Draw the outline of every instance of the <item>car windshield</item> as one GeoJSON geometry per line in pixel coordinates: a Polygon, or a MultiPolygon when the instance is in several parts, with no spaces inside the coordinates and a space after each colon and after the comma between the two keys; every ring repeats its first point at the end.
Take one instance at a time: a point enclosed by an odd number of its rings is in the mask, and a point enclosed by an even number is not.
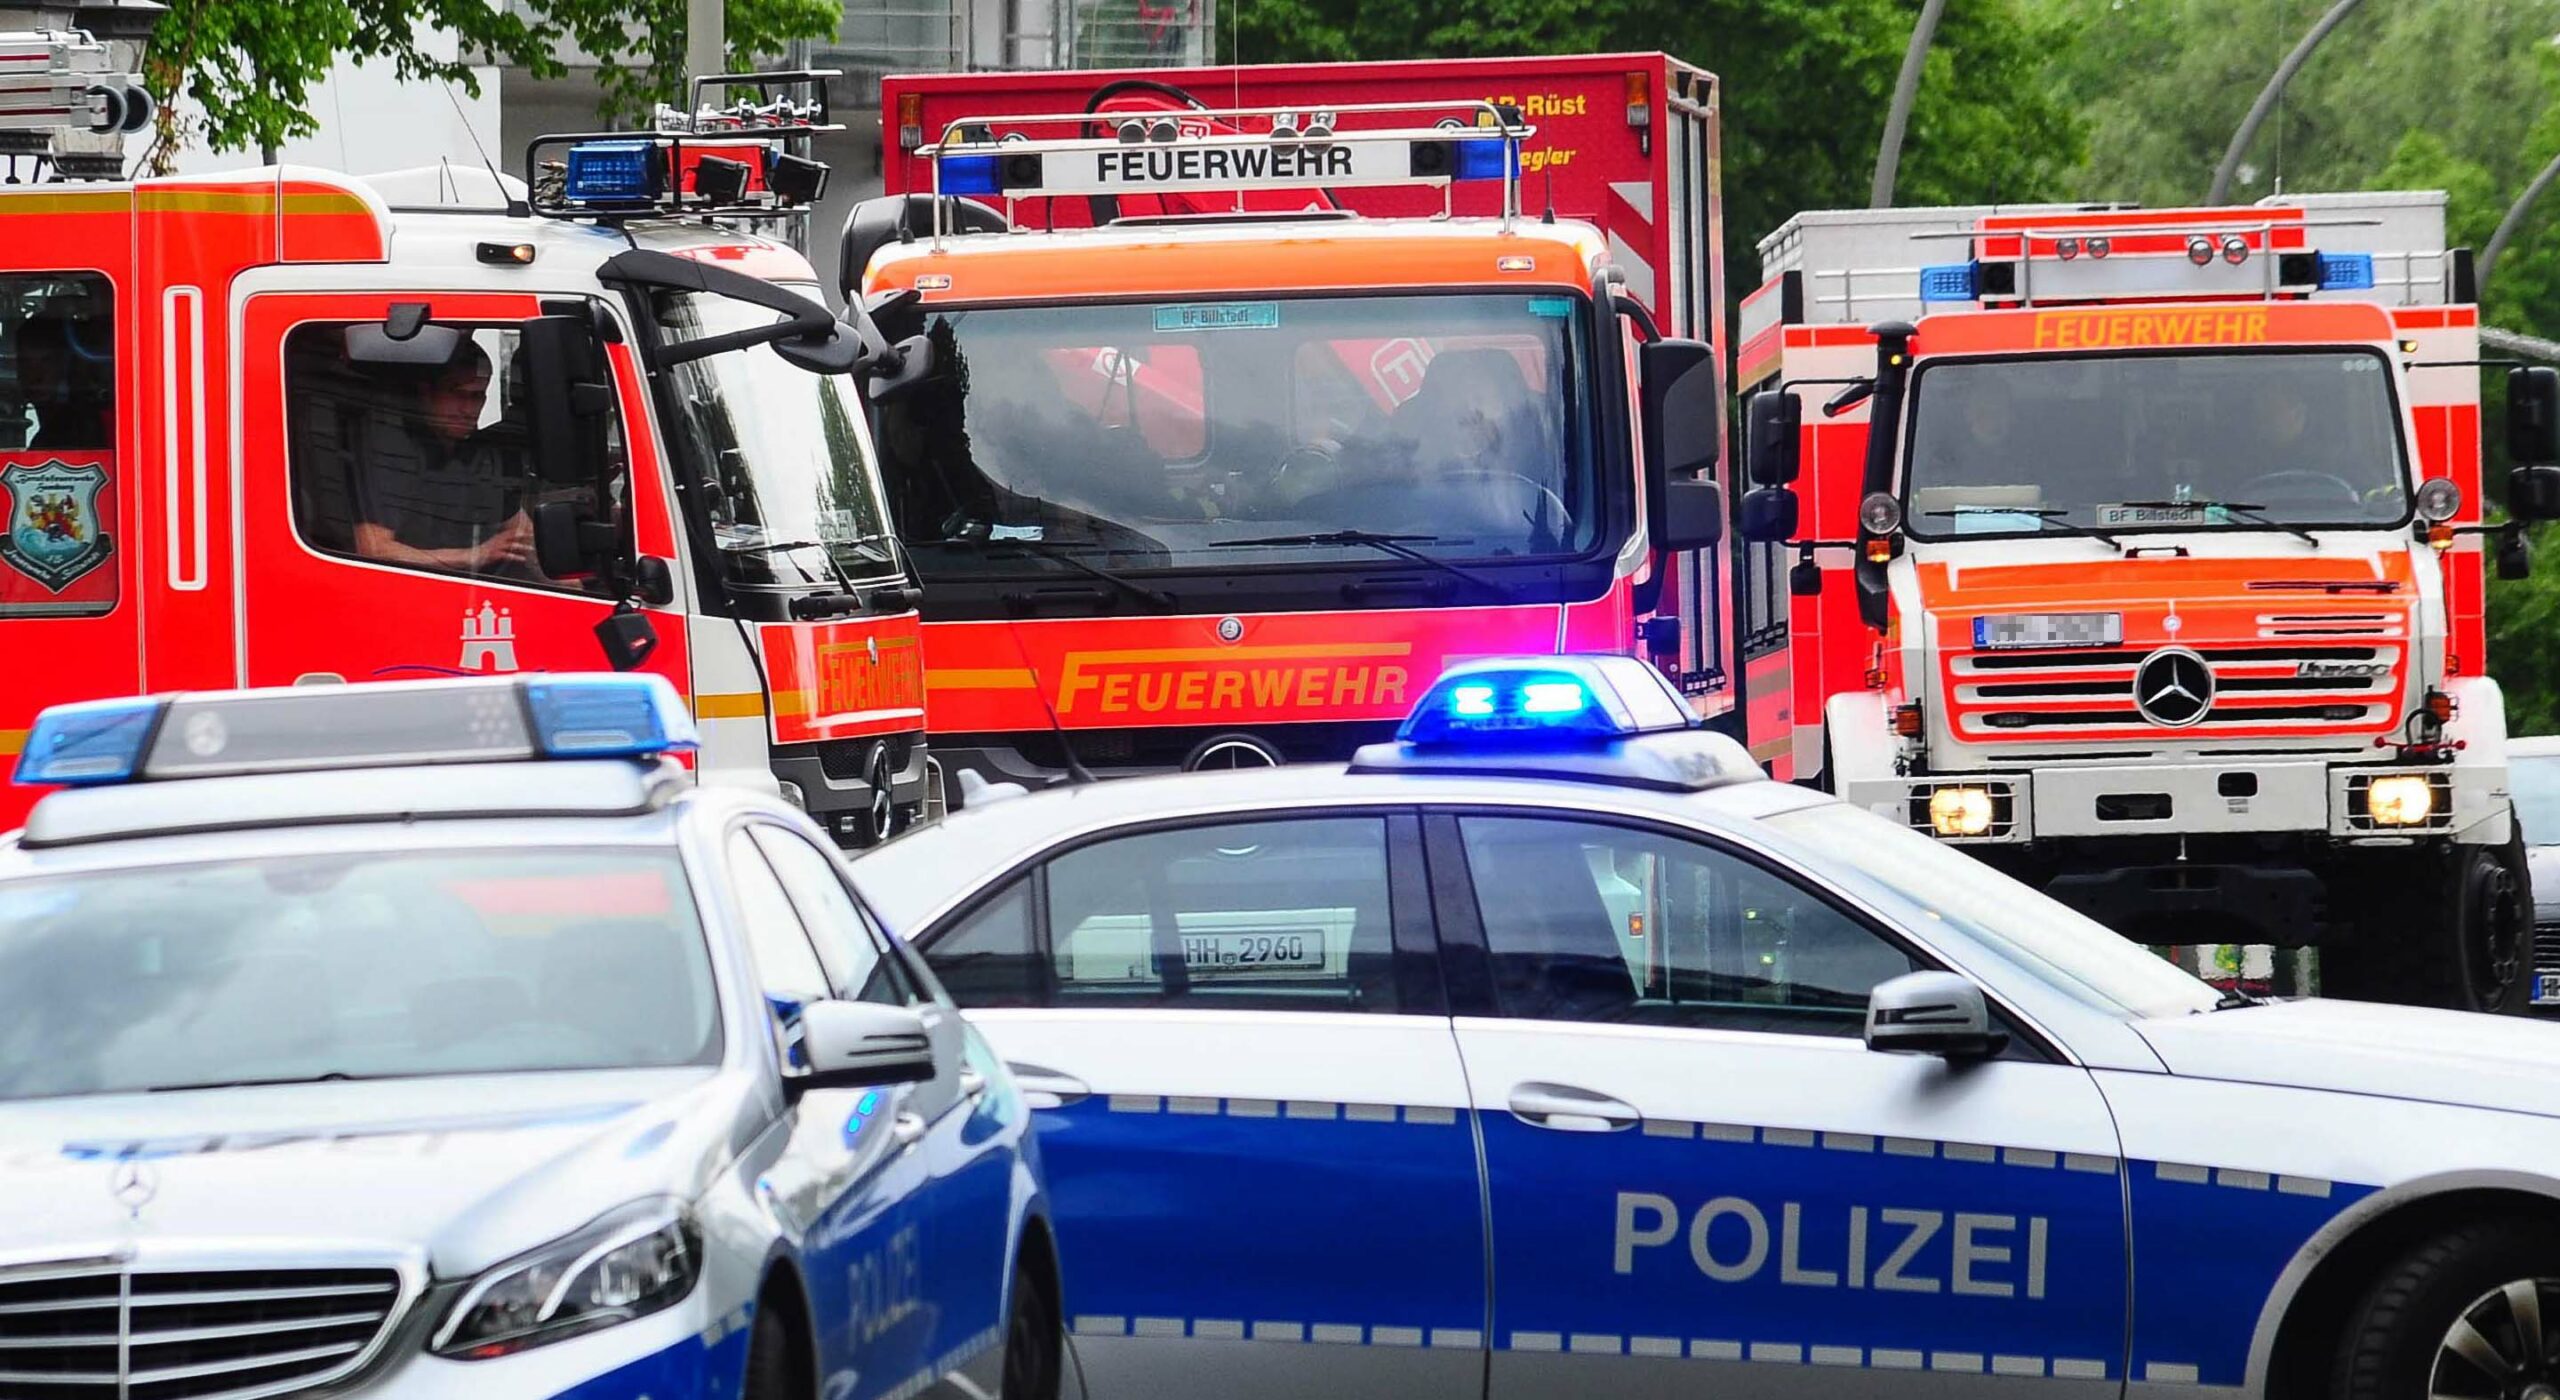
{"type": "Polygon", "coordinates": [[[880,405],[881,450],[896,517],[926,579],[1041,572],[1023,556],[1064,551],[1112,570],[1213,569],[1376,558],[1375,547],[1347,538],[1292,538],[1367,531],[1441,558],[1494,560],[1579,555],[1599,545],[1603,511],[1585,440],[1582,301],[1568,295],[1376,295],[1198,303],[1122,303],[939,311],[925,322],[936,365],[925,383],[880,405]]]}
{"type": "Polygon", "coordinates": [[[1907,530],[1918,538],[2050,532],[2118,533],[2142,529],[2392,526],[2409,519],[2408,477],[2388,364],[2369,351],[2267,353],[2181,353],[1943,362],[1924,365],[1915,378],[1906,478],[1907,530]]]}
{"type": "Polygon", "coordinates": [[[283,857],[45,877],[0,885],[0,1100],[185,1089],[248,1083],[677,1066],[715,1062],[720,1044],[709,958],[682,867],[671,853],[557,849],[283,857]]]}
{"type": "MultiPolygon", "coordinates": [[[[673,367],[670,435],[685,472],[708,486],[698,496],[731,583],[747,585],[833,585],[838,577],[827,556],[846,577],[876,577],[898,571],[856,390],[849,375],[818,375],[785,363],[768,344],[708,356],[673,367]]],[[[667,293],[655,301],[661,334],[670,342],[684,342],[774,324],[779,314],[732,299],[708,294],[667,293]]],[[[816,300],[814,286],[794,289],[816,300]]]]}
{"type": "Polygon", "coordinates": [[[2540,756],[2520,756],[2510,755],[2509,776],[2515,809],[2527,843],[2538,846],[2560,845],[2560,755],[2540,756]]]}
{"type": "Polygon", "coordinates": [[[2221,994],[2162,958],[2036,890],[1994,872],[1963,853],[1877,815],[1855,808],[1825,803],[1766,818],[1767,825],[1908,899],[1933,918],[1979,941],[2068,997],[2108,1014],[2132,1016],[2176,1015],[2213,1009],[2221,994]]]}

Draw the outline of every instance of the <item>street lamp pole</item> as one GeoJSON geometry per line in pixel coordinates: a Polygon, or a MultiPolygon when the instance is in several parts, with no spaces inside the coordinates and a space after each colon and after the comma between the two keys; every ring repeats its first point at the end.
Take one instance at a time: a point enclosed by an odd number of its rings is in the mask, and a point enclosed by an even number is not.
{"type": "Polygon", "coordinates": [[[2275,71],[2240,124],[2214,174],[2205,205],[2214,206],[2224,204],[2239,163],[2267,116],[2271,113],[2288,84],[2318,46],[2358,4],[2360,0],[2338,0],[2300,40],[2275,71]]]}
{"type": "Polygon", "coordinates": [[[1892,206],[1900,152],[1930,43],[1945,7],[1945,0],[1925,0],[1908,44],[1881,139],[1871,190],[1871,208],[1881,209],[1892,206]]]}

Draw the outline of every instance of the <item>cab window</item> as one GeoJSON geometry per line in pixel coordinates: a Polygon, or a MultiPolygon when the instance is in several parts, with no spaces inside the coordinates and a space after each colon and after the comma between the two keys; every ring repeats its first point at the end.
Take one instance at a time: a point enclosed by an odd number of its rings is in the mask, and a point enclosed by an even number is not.
{"type": "Polygon", "coordinates": [[[1051,962],[1059,1005],[1188,1004],[1281,1009],[1394,1011],[1395,1001],[1385,821],[1360,817],[1240,822],[1127,835],[1080,848],[1052,860],[1045,870],[1051,962]]]}
{"type": "Polygon", "coordinates": [[[760,987],[779,1021],[787,1023],[795,1019],[799,1005],[828,997],[830,984],[795,907],[748,832],[733,832],[728,843],[728,875],[760,987]]]}
{"type": "Polygon", "coordinates": [[[602,595],[609,586],[600,576],[550,577],[535,558],[532,516],[535,506],[552,500],[577,504],[589,517],[623,527],[629,477],[618,419],[607,414],[602,486],[583,463],[565,466],[577,479],[549,480],[533,451],[530,376],[517,331],[501,326],[468,327],[448,357],[434,364],[361,363],[349,354],[351,338],[376,329],[363,323],[308,322],[287,336],[285,366],[289,462],[297,530],[316,549],[387,566],[602,595]]]}
{"type": "Polygon", "coordinates": [[[112,287],[94,272],[0,274],[0,616],[91,617],[114,609],[120,571],[109,563],[116,543],[115,334],[112,287]]]}
{"type": "Polygon", "coordinates": [[[758,827],[753,839],[771,861],[772,868],[813,940],[838,992],[853,999],[902,1006],[916,999],[914,987],[899,962],[883,956],[880,944],[835,870],[832,860],[800,837],[777,828],[758,827]]]}
{"type": "Polygon", "coordinates": [[[1645,830],[1565,819],[1467,816],[1459,824],[1502,1015],[1534,1019],[1711,1027],[1780,1033],[1843,1036],[1861,1035],[1868,995],[1876,984],[1915,969],[1910,955],[1805,888],[1719,849],[1645,830]]]}

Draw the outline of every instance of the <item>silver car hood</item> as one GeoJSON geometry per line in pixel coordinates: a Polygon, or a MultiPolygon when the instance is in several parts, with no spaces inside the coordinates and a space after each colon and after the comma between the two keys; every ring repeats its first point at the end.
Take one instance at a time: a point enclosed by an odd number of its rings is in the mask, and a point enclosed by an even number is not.
{"type": "Polygon", "coordinates": [[[2321,999],[2137,1021],[2135,1027],[2174,1075],[2423,1100],[2560,1117],[2560,1025],[2523,1018],[2321,999]]]}
{"type": "Polygon", "coordinates": [[[693,1199],[760,1119],[748,1076],[688,1069],[530,1074],[315,1084],[0,1102],[0,1263],[99,1252],[98,1246],[236,1244],[264,1251],[329,1244],[423,1250],[434,1276],[462,1277],[558,1236],[627,1201],[655,1195],[693,1199]]]}

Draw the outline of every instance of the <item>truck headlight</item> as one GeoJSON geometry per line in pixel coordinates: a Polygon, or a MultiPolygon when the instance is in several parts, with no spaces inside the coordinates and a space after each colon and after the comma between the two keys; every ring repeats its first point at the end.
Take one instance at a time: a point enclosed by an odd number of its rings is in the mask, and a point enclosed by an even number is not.
{"type": "Polygon", "coordinates": [[[2433,790],[2425,775],[2404,774],[2376,777],[2367,790],[2367,813],[2376,825],[2406,827],[2424,825],[2433,814],[2433,790]]]}
{"type": "Polygon", "coordinates": [[[1933,829],[1942,837],[1967,837],[1983,835],[1991,828],[1993,817],[1993,806],[1990,791],[1979,787],[1941,787],[1932,791],[1929,802],[1929,814],[1933,829]]]}
{"type": "Polygon", "coordinates": [[[434,1352],[459,1359],[490,1359],[627,1321],[673,1306],[687,1295],[700,1275],[699,1235],[690,1218],[672,1201],[646,1201],[610,1213],[575,1233],[490,1269],[465,1292],[433,1339],[434,1352]]]}

